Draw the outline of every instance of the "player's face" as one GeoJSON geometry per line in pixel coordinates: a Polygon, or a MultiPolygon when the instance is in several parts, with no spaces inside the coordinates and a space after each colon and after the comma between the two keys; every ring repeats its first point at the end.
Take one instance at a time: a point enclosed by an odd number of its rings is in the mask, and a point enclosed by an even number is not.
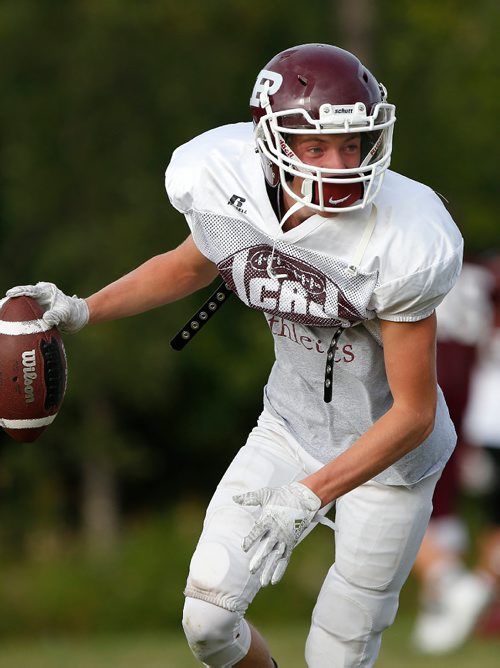
{"type": "Polygon", "coordinates": [[[359,134],[341,135],[309,135],[306,134],[293,137],[292,144],[293,149],[298,158],[304,163],[324,168],[335,169],[345,169],[358,167],[361,161],[361,140],[359,134]]]}
{"type": "MultiPolygon", "coordinates": [[[[349,169],[358,167],[361,162],[361,138],[359,133],[355,134],[315,135],[312,134],[291,135],[289,139],[290,146],[299,160],[307,164],[323,168],[334,169],[349,169]]],[[[301,178],[295,177],[291,185],[292,189],[298,194],[301,192],[302,182],[301,178]]],[[[311,215],[313,211],[305,208],[295,217],[302,220],[311,215]]],[[[320,212],[319,215],[329,217],[337,214],[320,212]]]]}

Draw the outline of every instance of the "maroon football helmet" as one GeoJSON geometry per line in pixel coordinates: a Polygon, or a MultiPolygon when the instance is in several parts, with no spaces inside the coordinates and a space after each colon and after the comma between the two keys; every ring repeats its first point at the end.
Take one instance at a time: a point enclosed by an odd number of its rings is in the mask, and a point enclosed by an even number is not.
{"type": "Polygon", "coordinates": [[[305,44],[285,50],[274,57],[258,75],[250,101],[250,106],[255,127],[255,136],[267,181],[274,186],[280,182],[293,199],[312,209],[329,212],[353,210],[363,208],[373,200],[381,186],[384,172],[389,166],[392,147],[392,133],[395,120],[395,106],[386,102],[386,90],[360,62],[353,54],[332,45],[320,44],[305,44]],[[330,169],[309,165],[299,160],[289,145],[289,135],[302,134],[361,134],[361,164],[356,169],[330,169]],[[302,195],[295,193],[289,185],[294,176],[302,179],[302,195]]]}

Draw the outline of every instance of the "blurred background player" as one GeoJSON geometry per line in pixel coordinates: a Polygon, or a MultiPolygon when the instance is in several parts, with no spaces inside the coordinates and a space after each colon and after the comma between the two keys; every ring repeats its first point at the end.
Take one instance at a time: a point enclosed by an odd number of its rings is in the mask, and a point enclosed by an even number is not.
{"type": "Polygon", "coordinates": [[[480,535],[478,543],[478,554],[475,570],[489,578],[493,589],[493,604],[483,617],[478,630],[484,633],[500,633],[500,443],[500,254],[494,254],[484,261],[484,266],[490,271],[493,278],[492,295],[492,325],[488,336],[480,350],[478,362],[473,374],[471,383],[470,398],[464,421],[464,431],[467,442],[476,447],[470,448],[469,453],[476,452],[476,458],[482,460],[484,474],[483,478],[481,511],[485,526],[480,535]]]}
{"type": "Polygon", "coordinates": [[[496,502],[493,495],[486,505],[494,523],[499,527],[498,458],[500,443],[500,413],[498,403],[500,395],[500,366],[496,355],[500,356],[500,313],[498,307],[500,272],[495,275],[490,268],[467,261],[455,286],[438,308],[438,347],[437,359],[438,379],[445,396],[458,435],[458,446],[444,470],[435,490],[433,513],[414,566],[414,575],[419,579],[421,607],[416,620],[412,641],[418,651],[430,654],[448,653],[460,646],[475,628],[479,619],[493,598],[495,580],[500,576],[500,529],[493,537],[489,535],[483,541],[480,561],[474,570],[468,569],[465,562],[468,534],[459,509],[461,478],[468,441],[479,445],[496,443],[493,460],[496,465],[496,502]],[[464,436],[466,413],[470,424],[464,436]],[[492,556],[495,547],[498,553],[495,560],[492,556]],[[497,402],[496,410],[492,403],[497,402]]]}

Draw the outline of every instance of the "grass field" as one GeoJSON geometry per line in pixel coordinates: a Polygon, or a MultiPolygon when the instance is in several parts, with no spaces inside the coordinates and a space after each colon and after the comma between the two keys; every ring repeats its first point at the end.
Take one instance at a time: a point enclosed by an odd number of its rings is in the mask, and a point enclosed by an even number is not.
{"type": "MultiPolygon", "coordinates": [[[[8,641],[0,644],[0,668],[196,668],[200,666],[191,656],[180,634],[162,635],[152,634],[74,638],[43,638],[36,640],[8,641]]],[[[432,658],[421,658],[408,649],[409,620],[403,619],[398,621],[386,635],[377,668],[497,668],[500,664],[500,636],[493,639],[473,639],[461,650],[444,657],[432,658]]],[[[278,627],[267,630],[267,637],[281,668],[306,668],[303,658],[303,644],[306,630],[304,626],[293,626],[288,628],[278,627]]]]}
{"type": "MultiPolygon", "coordinates": [[[[200,668],[187,647],[180,628],[183,601],[182,592],[186,567],[201,521],[201,513],[198,507],[187,506],[176,509],[176,513],[129,529],[112,559],[88,560],[83,553],[61,553],[58,558],[0,562],[3,575],[0,586],[0,668],[200,668]],[[168,558],[170,578],[165,578],[165,554],[168,558]]],[[[287,572],[287,587],[264,588],[252,604],[251,615],[267,639],[280,668],[306,668],[303,653],[309,617],[322,581],[332,559],[333,540],[327,529],[312,533],[307,543],[298,546],[287,572]]],[[[488,640],[475,638],[457,652],[443,657],[432,658],[418,656],[411,650],[409,639],[418,593],[415,580],[411,578],[404,589],[396,623],[385,635],[377,668],[500,668],[500,635],[488,640]]]]}

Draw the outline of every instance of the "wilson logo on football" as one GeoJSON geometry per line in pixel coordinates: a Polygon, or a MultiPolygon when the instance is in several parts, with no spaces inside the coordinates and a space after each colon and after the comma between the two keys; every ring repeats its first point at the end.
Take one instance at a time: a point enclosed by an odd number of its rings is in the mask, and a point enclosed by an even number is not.
{"type": "Polygon", "coordinates": [[[33,381],[37,379],[36,366],[36,354],[34,349],[22,353],[23,374],[24,380],[24,386],[25,404],[33,403],[35,399],[33,384],[33,381]]]}

